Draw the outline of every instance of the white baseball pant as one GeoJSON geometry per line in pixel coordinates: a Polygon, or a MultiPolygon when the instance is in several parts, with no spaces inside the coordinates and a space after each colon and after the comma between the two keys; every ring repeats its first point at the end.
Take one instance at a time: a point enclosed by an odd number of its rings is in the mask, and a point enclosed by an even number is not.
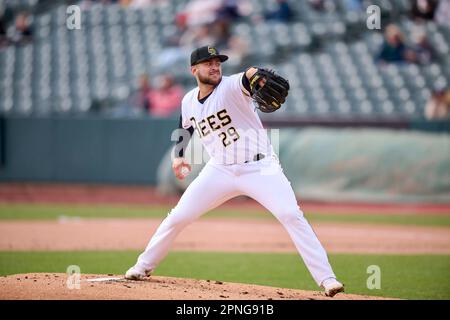
{"type": "Polygon", "coordinates": [[[316,283],[320,286],[323,280],[335,276],[329,263],[326,252],[297,204],[296,198],[290,183],[284,174],[277,157],[273,156],[256,162],[231,165],[220,165],[208,162],[197,177],[189,186],[181,197],[178,203],[171,211],[158,228],[148,244],[144,252],[139,256],[137,264],[141,267],[153,271],[167,254],[176,236],[188,225],[205,213],[215,208],[230,199],[240,195],[246,195],[256,200],[274,215],[281,223],[287,231],[316,283]]]}

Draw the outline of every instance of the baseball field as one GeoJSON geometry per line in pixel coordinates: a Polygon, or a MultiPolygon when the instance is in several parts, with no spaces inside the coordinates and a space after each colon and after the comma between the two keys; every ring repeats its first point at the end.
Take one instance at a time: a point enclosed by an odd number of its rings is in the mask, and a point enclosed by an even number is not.
{"type": "MultiPolygon", "coordinates": [[[[123,280],[123,274],[135,261],[162,220],[176,203],[178,197],[161,197],[150,187],[121,187],[44,184],[0,184],[0,299],[269,299],[328,299],[318,289],[297,253],[287,233],[271,214],[252,200],[241,198],[235,199],[202,217],[184,230],[178,237],[171,251],[150,279],[142,282],[123,280]],[[75,268],[81,275],[70,273],[75,268]]],[[[336,274],[345,283],[346,293],[337,295],[334,299],[450,299],[450,205],[391,205],[300,203],[301,207],[328,253],[336,274]]]]}

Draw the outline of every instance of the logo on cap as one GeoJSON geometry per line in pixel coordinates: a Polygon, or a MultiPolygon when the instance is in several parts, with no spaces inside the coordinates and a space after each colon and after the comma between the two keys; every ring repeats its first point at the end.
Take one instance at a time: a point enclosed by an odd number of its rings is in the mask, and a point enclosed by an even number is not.
{"type": "Polygon", "coordinates": [[[209,47],[208,45],[208,53],[210,53],[212,55],[216,55],[217,53],[216,49],[213,47],[209,47]]]}

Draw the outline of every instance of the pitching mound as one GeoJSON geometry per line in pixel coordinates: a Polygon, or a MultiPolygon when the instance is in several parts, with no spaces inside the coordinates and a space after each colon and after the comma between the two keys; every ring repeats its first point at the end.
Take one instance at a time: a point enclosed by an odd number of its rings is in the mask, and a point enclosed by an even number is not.
{"type": "MultiPolygon", "coordinates": [[[[69,282],[73,289],[69,289],[67,282],[68,278],[66,274],[60,273],[35,273],[31,274],[20,274],[0,277],[0,300],[13,299],[32,299],[36,300],[73,299],[103,300],[116,299],[136,300],[140,299],[155,300],[253,300],[314,300],[331,299],[325,296],[322,292],[297,290],[281,288],[206,280],[199,280],[180,278],[154,276],[144,281],[131,281],[123,279],[123,275],[81,275],[79,283],[79,289],[76,288],[77,281],[69,282]]],[[[385,298],[348,294],[339,294],[332,299],[337,300],[376,300],[385,298]]]]}

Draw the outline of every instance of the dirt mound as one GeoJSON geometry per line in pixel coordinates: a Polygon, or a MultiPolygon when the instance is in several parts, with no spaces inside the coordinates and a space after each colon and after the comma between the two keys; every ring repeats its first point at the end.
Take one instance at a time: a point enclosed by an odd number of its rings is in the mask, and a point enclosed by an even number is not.
{"type": "MultiPolygon", "coordinates": [[[[76,299],[85,300],[108,300],[112,299],[119,300],[123,299],[132,300],[144,299],[149,300],[250,300],[315,300],[330,299],[321,292],[317,291],[306,291],[247,284],[229,283],[211,280],[199,280],[180,278],[155,276],[143,281],[131,281],[123,279],[123,275],[81,275],[79,281],[62,273],[35,273],[31,274],[19,274],[0,277],[0,300],[20,299],[47,300],[63,299],[68,300],[76,299]],[[79,283],[79,290],[75,287],[79,283]]],[[[338,294],[332,300],[377,300],[385,298],[348,294],[338,294]]]]}

